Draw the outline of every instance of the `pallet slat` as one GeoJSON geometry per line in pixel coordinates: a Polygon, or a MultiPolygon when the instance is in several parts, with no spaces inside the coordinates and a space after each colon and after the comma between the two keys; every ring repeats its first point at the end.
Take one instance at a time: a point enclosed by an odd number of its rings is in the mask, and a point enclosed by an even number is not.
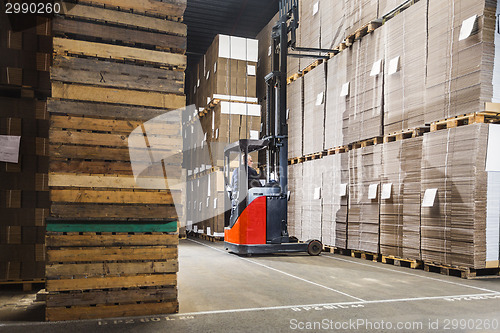
{"type": "Polygon", "coordinates": [[[177,234],[167,235],[151,235],[147,234],[119,235],[101,235],[94,234],[90,235],[46,235],[46,246],[48,247],[89,246],[87,247],[96,246],[128,246],[151,245],[156,245],[169,246],[178,245],[179,242],[177,234]]]}
{"type": "Polygon", "coordinates": [[[155,260],[172,259],[177,258],[177,248],[157,247],[144,247],[137,247],[123,248],[117,247],[73,248],[47,249],[47,262],[83,262],[102,261],[125,260],[155,260]]]}

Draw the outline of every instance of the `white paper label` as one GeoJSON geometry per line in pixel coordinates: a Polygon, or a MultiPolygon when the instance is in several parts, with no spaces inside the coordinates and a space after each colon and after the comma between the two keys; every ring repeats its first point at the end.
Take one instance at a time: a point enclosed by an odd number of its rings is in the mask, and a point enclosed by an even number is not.
{"type": "Polygon", "coordinates": [[[214,69],[213,70],[215,74],[217,70],[217,62],[215,62],[214,65],[214,69]]]}
{"type": "Polygon", "coordinates": [[[272,52],[272,48],[273,47],[269,46],[268,51],[268,56],[271,56],[272,52]]]}
{"type": "Polygon", "coordinates": [[[213,208],[216,209],[217,207],[217,198],[214,198],[213,208]]]}
{"type": "Polygon", "coordinates": [[[210,71],[208,71],[206,76],[206,80],[208,80],[210,76],[210,71]]]}
{"type": "Polygon", "coordinates": [[[390,60],[388,72],[389,75],[392,75],[396,73],[400,70],[400,56],[398,56],[390,60]]]}
{"type": "Polygon", "coordinates": [[[259,138],[259,131],[251,130],[250,129],[249,137],[250,135],[250,139],[258,140],[259,138]]]}
{"type": "Polygon", "coordinates": [[[324,102],[324,92],[322,92],[318,94],[316,100],[316,106],[319,106],[323,104],[324,102]]]}
{"type": "Polygon", "coordinates": [[[206,202],[206,207],[208,208],[210,203],[210,199],[208,196],[206,202]]]}
{"type": "Polygon", "coordinates": [[[471,36],[472,33],[476,24],[477,19],[477,15],[475,15],[463,21],[461,28],[459,37],[459,41],[466,39],[471,36]]]}
{"type": "Polygon", "coordinates": [[[373,200],[377,198],[378,186],[378,184],[370,184],[369,187],[368,195],[368,199],[369,199],[373,200]]]}
{"type": "Polygon", "coordinates": [[[390,199],[392,194],[392,183],[382,184],[382,190],[381,199],[390,199]]]}
{"type": "Polygon", "coordinates": [[[206,234],[210,236],[211,236],[211,229],[212,228],[208,227],[207,228],[206,234]]]}
{"type": "Polygon", "coordinates": [[[193,226],[193,231],[196,232],[198,231],[198,226],[196,225],[193,226]]]}
{"type": "Polygon", "coordinates": [[[433,207],[435,203],[435,200],[438,189],[436,188],[432,188],[434,189],[426,189],[423,200],[422,205],[422,207],[433,207]]]}
{"type": "Polygon", "coordinates": [[[322,188],[318,187],[314,189],[314,200],[318,200],[321,199],[321,189],[322,188]]]}
{"type": "Polygon", "coordinates": [[[496,124],[489,124],[489,133],[487,150],[486,167],[486,171],[500,171],[500,154],[498,154],[498,148],[500,145],[500,125],[496,124]]]}
{"type": "Polygon", "coordinates": [[[0,161],[4,162],[15,163],[19,163],[19,155],[20,141],[21,137],[19,136],[0,135],[0,161]]]}
{"type": "Polygon", "coordinates": [[[250,76],[255,76],[256,74],[256,67],[253,65],[247,65],[247,75],[250,76]]]}
{"type": "Polygon", "coordinates": [[[290,109],[288,108],[287,107],[286,114],[286,120],[290,119],[289,118],[289,113],[290,109]]]}
{"type": "Polygon", "coordinates": [[[197,83],[197,87],[201,86],[200,85],[200,81],[198,78],[197,83]]]}
{"type": "Polygon", "coordinates": [[[344,83],[342,86],[340,94],[340,97],[345,97],[349,95],[350,82],[346,82],[348,83],[344,83]]]}
{"type": "Polygon", "coordinates": [[[219,129],[217,128],[215,132],[215,138],[217,139],[219,136],[219,129]]]}
{"type": "Polygon", "coordinates": [[[373,64],[370,74],[370,76],[376,76],[380,74],[382,70],[382,59],[381,59],[377,61],[373,64]]]}
{"type": "Polygon", "coordinates": [[[340,184],[339,187],[339,193],[340,197],[343,197],[347,195],[347,185],[349,184],[345,183],[344,184],[340,184]]]}
{"type": "Polygon", "coordinates": [[[315,4],[314,2],[313,9],[313,16],[317,14],[319,10],[319,4],[317,1],[315,4]]]}
{"type": "Polygon", "coordinates": [[[216,129],[215,128],[215,112],[213,112],[212,115],[212,130],[216,129]]]}
{"type": "MultiPolygon", "coordinates": [[[[210,196],[211,194],[211,186],[210,181],[211,179],[209,174],[208,178],[207,191],[207,196],[210,196]]],[[[209,206],[209,202],[207,198],[207,207],[209,206]]]]}

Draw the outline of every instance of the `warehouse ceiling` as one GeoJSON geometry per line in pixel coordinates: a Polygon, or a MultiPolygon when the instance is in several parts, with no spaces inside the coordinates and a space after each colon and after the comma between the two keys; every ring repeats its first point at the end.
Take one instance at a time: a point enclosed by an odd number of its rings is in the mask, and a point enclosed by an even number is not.
{"type": "Polygon", "coordinates": [[[224,34],[250,38],[254,38],[278,11],[278,0],[188,0],[187,4],[187,8],[184,15],[184,23],[186,23],[188,28],[188,40],[187,44],[188,64],[197,63],[200,58],[206,51],[217,34],[224,34]]]}

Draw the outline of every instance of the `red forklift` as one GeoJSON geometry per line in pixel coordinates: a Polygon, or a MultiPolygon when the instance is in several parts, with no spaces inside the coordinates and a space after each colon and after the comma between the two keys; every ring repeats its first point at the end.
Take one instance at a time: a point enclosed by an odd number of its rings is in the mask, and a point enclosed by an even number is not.
{"type": "Polygon", "coordinates": [[[225,207],[225,219],[224,242],[226,250],[239,255],[266,254],[288,252],[306,252],[312,255],[319,255],[323,247],[321,242],[314,239],[299,243],[298,239],[289,235],[287,221],[287,205],[290,195],[288,188],[288,137],[286,95],[287,77],[287,56],[324,58],[328,56],[304,54],[301,52],[327,53],[336,52],[332,50],[296,47],[296,30],[298,26],[298,0],[280,0],[280,18],[272,30],[272,72],[265,77],[267,85],[267,103],[266,128],[262,140],[244,139],[228,145],[224,151],[225,207]],[[265,177],[256,177],[257,172],[249,166],[249,154],[262,150],[266,150],[265,177]],[[288,54],[289,47],[301,53],[288,54]]]}

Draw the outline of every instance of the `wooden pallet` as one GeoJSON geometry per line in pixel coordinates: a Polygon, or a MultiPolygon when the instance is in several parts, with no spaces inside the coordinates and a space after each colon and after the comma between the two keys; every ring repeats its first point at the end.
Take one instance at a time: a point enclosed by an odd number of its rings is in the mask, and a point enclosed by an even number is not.
{"type": "Polygon", "coordinates": [[[359,258],[376,262],[378,261],[380,255],[378,254],[373,253],[365,251],[355,250],[350,250],[351,252],[351,257],[358,258],[359,258]]]}
{"type": "Polygon", "coordinates": [[[33,290],[33,286],[36,285],[43,288],[43,287],[45,283],[45,279],[35,279],[33,280],[0,280],[0,285],[9,286],[22,286],[22,290],[25,291],[31,291],[33,290]]]}
{"type": "Polygon", "coordinates": [[[391,264],[397,266],[408,267],[414,269],[421,268],[423,263],[419,260],[410,259],[402,258],[390,255],[389,256],[381,255],[381,261],[382,263],[391,264]]]}
{"type": "Polygon", "coordinates": [[[369,138],[371,139],[364,140],[350,144],[349,147],[350,151],[352,149],[357,149],[375,145],[383,143],[383,137],[379,136],[380,137],[369,138]]]}
{"type": "Polygon", "coordinates": [[[419,1],[420,0],[409,0],[407,1],[389,13],[385,14],[382,18],[382,22],[385,23],[386,21],[391,19],[398,15],[402,12],[410,7],[419,1]]]}
{"type": "Polygon", "coordinates": [[[304,161],[307,161],[319,159],[323,157],[324,155],[324,153],[322,152],[318,153],[315,153],[307,155],[306,155],[303,157],[304,161]]]}
{"type": "Polygon", "coordinates": [[[349,150],[348,146],[339,146],[341,147],[337,147],[325,150],[325,152],[327,156],[336,154],[343,153],[347,152],[349,150]]]}
{"type": "Polygon", "coordinates": [[[385,143],[403,140],[406,139],[413,138],[421,136],[425,133],[429,132],[430,128],[427,126],[423,127],[419,127],[417,128],[404,130],[384,135],[383,142],[385,143]]]}
{"type": "Polygon", "coordinates": [[[493,268],[477,269],[466,267],[445,265],[429,262],[423,262],[425,272],[434,272],[450,276],[455,276],[460,277],[464,279],[479,279],[500,278],[500,268],[493,268]]]}
{"type": "Polygon", "coordinates": [[[287,78],[287,84],[289,84],[294,81],[301,77],[302,77],[309,72],[320,65],[326,60],[322,59],[317,59],[317,60],[307,66],[301,71],[292,75],[291,76],[287,78]]]}
{"type": "Polygon", "coordinates": [[[430,131],[434,132],[439,130],[453,128],[466,125],[478,123],[500,123],[500,113],[487,111],[478,112],[456,116],[451,118],[447,118],[443,120],[432,122],[430,125],[430,131]]]}

